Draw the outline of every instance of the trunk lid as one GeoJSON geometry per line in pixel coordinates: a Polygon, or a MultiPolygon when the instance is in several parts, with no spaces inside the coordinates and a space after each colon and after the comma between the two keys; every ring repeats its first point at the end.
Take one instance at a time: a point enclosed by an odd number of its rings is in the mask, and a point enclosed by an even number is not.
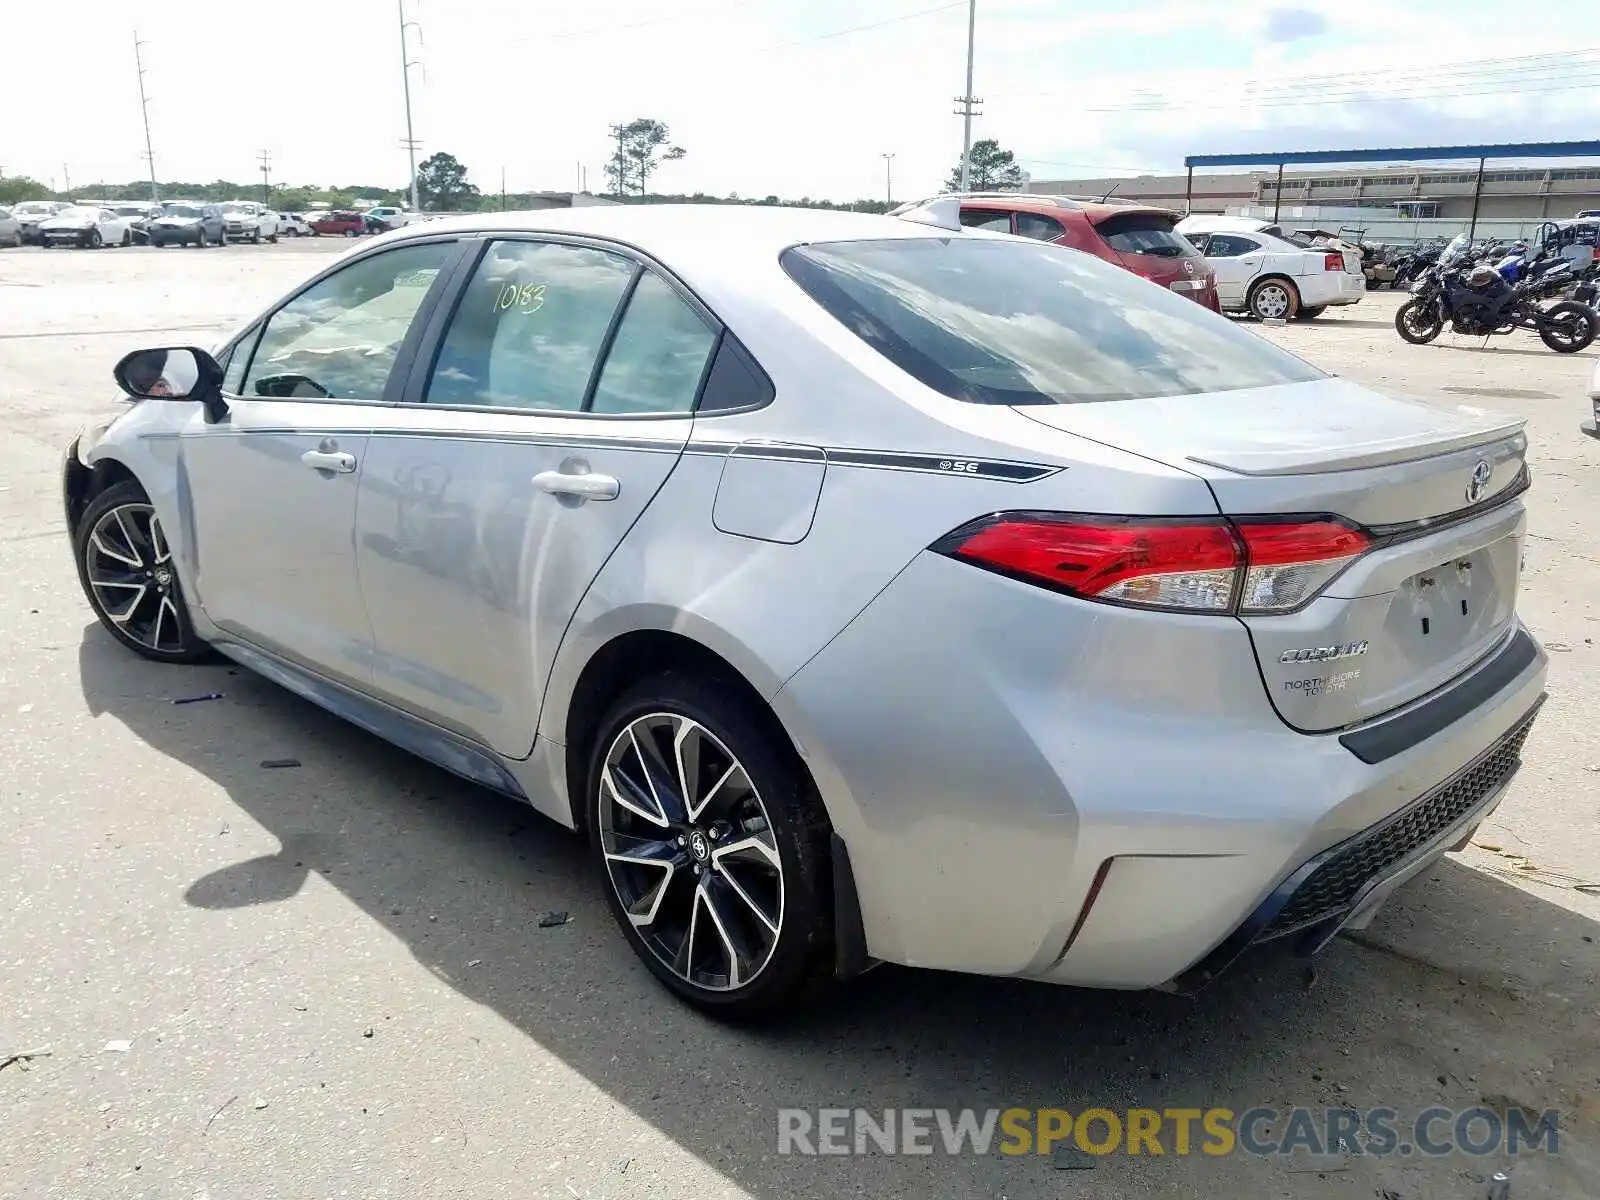
{"type": "Polygon", "coordinates": [[[1329,379],[1302,384],[1146,400],[1022,407],[1016,410],[1033,420],[1191,472],[1207,482],[1222,512],[1232,517],[1331,514],[1369,529],[1375,544],[1307,605],[1292,613],[1239,617],[1250,631],[1264,683],[1282,719],[1302,731],[1325,731],[1360,724],[1446,685],[1498,646],[1513,627],[1526,518],[1521,499],[1527,442],[1520,421],[1468,407],[1447,408],[1380,395],[1346,381],[1329,379]]]}

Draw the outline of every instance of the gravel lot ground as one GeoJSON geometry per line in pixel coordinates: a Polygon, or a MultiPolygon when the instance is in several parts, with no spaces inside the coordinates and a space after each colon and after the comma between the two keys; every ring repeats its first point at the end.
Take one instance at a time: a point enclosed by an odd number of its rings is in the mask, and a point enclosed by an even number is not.
{"type": "Polygon", "coordinates": [[[777,1108],[820,1106],[1126,1107],[1387,1105],[1411,1115],[1432,1105],[1561,1108],[1560,1154],[1517,1161],[1513,1197],[1600,1195],[1600,897],[1575,885],[1600,880],[1600,749],[1590,720],[1600,698],[1600,543],[1586,524],[1600,508],[1600,445],[1578,433],[1592,356],[1558,357],[1528,337],[1406,347],[1390,327],[1398,297],[1382,294],[1311,324],[1261,331],[1327,368],[1374,385],[1527,416],[1536,478],[1522,612],[1552,653],[1550,701],[1526,749],[1527,766],[1479,842],[1403,892],[1365,933],[1338,941],[1315,965],[1259,959],[1197,998],[1097,993],[881,968],[830,1007],[788,1028],[751,1033],[713,1026],[671,1002],[630,955],[566,834],[519,807],[438,772],[257,679],[224,666],[161,669],[119,650],[90,619],[65,546],[59,494],[59,453],[79,424],[114,407],[110,365],[137,346],[212,339],[348,244],[338,240],[207,251],[0,252],[0,917],[0,1057],[47,1047],[51,1055],[0,1069],[0,1195],[36,1197],[670,1198],[1163,1196],[1477,1198],[1501,1159],[1112,1157],[1072,1172],[1046,1158],[788,1157],[774,1153],[777,1108]],[[213,691],[225,700],[173,708],[171,698],[213,691]],[[570,910],[570,924],[541,930],[537,916],[570,910]],[[260,760],[286,757],[299,769],[262,770],[260,760]]]}

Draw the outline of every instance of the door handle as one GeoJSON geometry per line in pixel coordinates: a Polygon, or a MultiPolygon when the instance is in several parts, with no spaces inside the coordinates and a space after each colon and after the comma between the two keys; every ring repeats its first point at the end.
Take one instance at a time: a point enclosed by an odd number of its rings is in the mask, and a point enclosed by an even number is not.
{"type": "Polygon", "coordinates": [[[620,494],[620,483],[615,477],[596,473],[569,473],[551,470],[542,472],[534,476],[532,481],[533,485],[548,494],[603,501],[615,499],[620,494]]]}
{"type": "Polygon", "coordinates": [[[357,464],[355,456],[349,452],[310,450],[301,455],[302,463],[316,470],[342,474],[354,472],[357,464]]]}

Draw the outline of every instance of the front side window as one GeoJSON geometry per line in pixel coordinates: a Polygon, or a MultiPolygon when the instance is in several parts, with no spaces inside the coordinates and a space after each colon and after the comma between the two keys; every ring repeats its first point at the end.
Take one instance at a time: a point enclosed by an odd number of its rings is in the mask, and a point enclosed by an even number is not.
{"type": "Polygon", "coordinates": [[[455,249],[454,242],[437,242],[402,247],[360,259],[322,280],[279,309],[268,320],[238,392],[247,397],[308,398],[379,402],[400,346],[438,271],[455,249]]]}
{"type": "Polygon", "coordinates": [[[442,341],[425,396],[427,403],[575,412],[583,409],[594,369],[619,306],[639,268],[627,257],[591,247],[532,241],[491,242],[465,290],[442,341]]]}
{"type": "Polygon", "coordinates": [[[589,408],[596,413],[642,414],[691,413],[717,334],[663,278],[647,271],[636,285],[603,366],[589,408]]]}
{"type": "Polygon", "coordinates": [[[860,339],[918,381],[955,400],[1004,405],[1099,402],[1216,392],[1324,379],[1317,369],[1189,300],[1094,257],[1022,239],[977,239],[955,235],[815,244],[786,250],[780,262],[799,287],[860,339]]]}

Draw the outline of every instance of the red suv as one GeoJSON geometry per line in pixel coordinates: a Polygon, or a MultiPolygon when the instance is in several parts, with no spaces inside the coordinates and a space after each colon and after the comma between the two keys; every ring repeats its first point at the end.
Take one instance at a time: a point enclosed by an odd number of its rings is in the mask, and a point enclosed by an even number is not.
{"type": "Polygon", "coordinates": [[[902,217],[920,206],[958,199],[961,225],[1054,242],[1090,253],[1220,312],[1212,266],[1187,239],[1174,231],[1180,216],[1170,210],[1124,201],[1103,201],[1027,193],[971,193],[941,197],[893,210],[902,217]]]}

